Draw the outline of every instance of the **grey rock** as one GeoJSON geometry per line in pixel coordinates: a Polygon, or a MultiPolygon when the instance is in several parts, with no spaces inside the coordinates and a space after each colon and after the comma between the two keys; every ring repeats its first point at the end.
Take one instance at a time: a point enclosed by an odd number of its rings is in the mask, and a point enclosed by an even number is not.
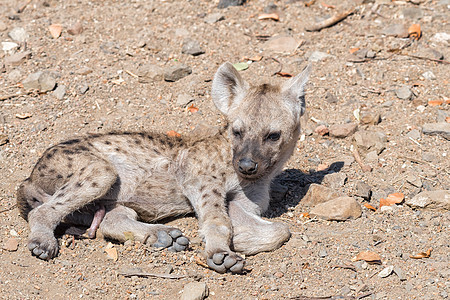
{"type": "Polygon", "coordinates": [[[436,77],[432,71],[427,71],[422,74],[422,76],[427,80],[436,80],[436,77]]]}
{"type": "Polygon", "coordinates": [[[408,100],[412,99],[413,95],[413,93],[409,87],[407,86],[403,86],[395,90],[396,95],[399,99],[408,100]]]}
{"type": "Polygon", "coordinates": [[[322,183],[323,184],[333,189],[338,189],[344,186],[347,180],[347,175],[343,173],[332,173],[324,176],[322,183]]]}
{"type": "Polygon", "coordinates": [[[436,159],[436,155],[434,153],[424,152],[422,154],[422,160],[426,161],[427,162],[432,162],[436,159]]]}
{"type": "Polygon", "coordinates": [[[213,14],[208,14],[204,19],[205,22],[209,24],[213,24],[217,22],[221,21],[225,19],[224,15],[220,13],[211,13],[213,14]]]}
{"type": "Polygon", "coordinates": [[[450,140],[450,123],[427,123],[422,126],[422,131],[424,134],[431,135],[440,135],[445,138],[445,139],[450,140]]]}
{"type": "Polygon", "coordinates": [[[338,102],[338,98],[333,94],[328,92],[325,97],[325,99],[328,103],[332,103],[333,104],[338,102]]]}
{"type": "Polygon", "coordinates": [[[208,288],[205,282],[191,282],[184,286],[183,292],[181,295],[181,300],[200,300],[205,299],[208,295],[208,288]]]}
{"type": "Polygon", "coordinates": [[[438,43],[447,44],[450,40],[450,34],[449,34],[445,32],[439,32],[441,33],[437,33],[430,39],[433,41],[438,43]]]}
{"type": "Polygon", "coordinates": [[[376,150],[375,150],[368,152],[365,157],[367,159],[365,160],[372,161],[378,161],[378,154],[376,150]]]}
{"type": "Polygon", "coordinates": [[[369,200],[371,195],[371,186],[366,183],[362,181],[358,181],[356,185],[356,194],[354,195],[364,198],[365,200],[369,200]]]}
{"type": "Polygon", "coordinates": [[[339,124],[331,125],[329,128],[329,135],[333,137],[340,138],[344,138],[349,136],[355,133],[357,129],[357,124],[353,123],[347,123],[345,124],[339,124]]]}
{"type": "Polygon", "coordinates": [[[432,59],[440,60],[444,59],[444,55],[440,52],[434,49],[430,48],[420,48],[416,54],[415,52],[415,55],[432,59]]]}
{"type": "Polygon", "coordinates": [[[6,52],[14,50],[18,48],[20,46],[16,43],[12,42],[3,42],[1,43],[2,45],[2,50],[6,52]]]}
{"type": "Polygon", "coordinates": [[[324,203],[333,199],[337,198],[341,196],[339,193],[332,189],[325,186],[313,183],[309,185],[307,193],[301,201],[301,204],[311,207],[321,203],[324,203]]]}
{"type": "Polygon", "coordinates": [[[407,7],[402,10],[402,14],[404,18],[417,20],[423,17],[423,10],[417,7],[407,7]]]}
{"type": "Polygon", "coordinates": [[[359,131],[354,134],[354,139],[359,149],[367,153],[375,150],[378,155],[384,150],[387,141],[387,137],[384,133],[380,132],[364,131],[359,131]]]}
{"type": "Polygon", "coordinates": [[[361,109],[360,114],[360,122],[363,124],[376,125],[380,123],[381,121],[381,116],[378,112],[367,109],[361,109]]]}
{"type": "Polygon", "coordinates": [[[406,134],[406,137],[411,138],[415,140],[417,140],[421,138],[421,135],[419,130],[418,129],[414,129],[412,130],[406,134]]]}
{"type": "Polygon", "coordinates": [[[185,39],[185,40],[182,47],[182,53],[187,54],[194,56],[197,56],[205,53],[205,52],[200,46],[199,42],[195,40],[191,39],[185,39]]]}
{"type": "Polygon", "coordinates": [[[405,281],[407,279],[405,273],[400,267],[396,266],[394,266],[393,270],[396,275],[398,276],[401,281],[405,281]]]}
{"type": "Polygon", "coordinates": [[[434,209],[439,210],[441,209],[446,210],[450,210],[450,190],[438,190],[434,191],[425,191],[418,194],[412,198],[405,201],[406,204],[414,208],[419,208],[434,209]]]}
{"type": "Polygon", "coordinates": [[[321,249],[318,254],[320,255],[318,256],[322,258],[327,257],[328,253],[327,252],[325,249],[321,249]]]}
{"type": "Polygon", "coordinates": [[[84,95],[89,89],[89,85],[87,83],[83,83],[79,85],[77,89],[77,93],[80,95],[84,95]]]}
{"type": "Polygon", "coordinates": [[[368,50],[367,54],[366,55],[367,58],[375,58],[376,56],[376,52],[372,50],[368,50]]]}
{"type": "Polygon", "coordinates": [[[278,10],[278,6],[277,5],[273,3],[269,3],[268,5],[264,7],[264,13],[274,13],[278,10]]]}
{"type": "Polygon", "coordinates": [[[314,217],[315,216],[322,219],[329,220],[344,221],[348,219],[355,219],[360,217],[362,213],[361,207],[352,197],[343,196],[331,200],[317,205],[310,211],[310,215],[314,217]]]}
{"type": "Polygon", "coordinates": [[[29,90],[33,89],[34,90],[38,90],[40,89],[39,78],[42,74],[43,73],[42,71],[38,71],[38,72],[30,74],[27,77],[22,83],[24,87],[24,89],[29,90]]]}
{"type": "Polygon", "coordinates": [[[15,84],[16,83],[20,81],[22,77],[22,75],[20,71],[16,69],[12,70],[7,74],[8,81],[15,84]]]}
{"type": "Polygon", "coordinates": [[[54,76],[49,72],[41,72],[43,73],[39,76],[39,80],[40,89],[39,87],[40,92],[44,92],[51,91],[55,88],[56,84],[56,80],[54,76]]]}
{"type": "Polygon", "coordinates": [[[387,277],[391,275],[394,269],[394,266],[390,265],[392,266],[388,266],[383,269],[378,275],[379,277],[383,278],[387,277]]]}
{"type": "Polygon", "coordinates": [[[15,66],[19,65],[31,57],[31,53],[30,51],[26,51],[24,52],[16,53],[9,56],[6,56],[4,60],[5,65],[11,65],[15,66]]]}
{"type": "Polygon", "coordinates": [[[192,72],[192,68],[183,64],[179,64],[177,65],[176,65],[165,68],[164,73],[164,79],[165,81],[174,82],[179,80],[191,74],[192,72]]]}
{"type": "Polygon", "coordinates": [[[324,60],[324,59],[330,57],[334,57],[331,55],[323,52],[317,51],[313,51],[315,52],[312,52],[308,59],[308,61],[312,62],[316,62],[324,60]]]}
{"type": "Polygon", "coordinates": [[[177,98],[176,105],[181,107],[185,107],[195,99],[189,95],[185,93],[180,93],[177,98]]]}
{"type": "Polygon", "coordinates": [[[417,176],[413,174],[408,174],[406,177],[406,181],[412,185],[418,188],[420,188],[422,187],[422,183],[421,179],[417,176]]]}
{"type": "Polygon", "coordinates": [[[24,28],[20,27],[15,27],[8,33],[9,37],[15,41],[22,43],[26,41],[29,37],[27,32],[26,32],[24,28]]]}
{"type": "Polygon", "coordinates": [[[162,81],[164,77],[164,73],[163,69],[158,66],[154,64],[145,64],[141,66],[137,69],[136,73],[139,77],[139,82],[143,83],[147,83],[157,81],[162,81]]]}
{"type": "Polygon", "coordinates": [[[403,38],[408,37],[408,29],[405,25],[401,24],[396,24],[388,26],[381,31],[382,34],[389,36],[393,36],[403,38]]]}
{"type": "Polygon", "coordinates": [[[246,1],[247,0],[220,0],[218,6],[219,9],[228,8],[226,7],[233,6],[239,6],[243,5],[246,1]]]}
{"type": "Polygon", "coordinates": [[[64,97],[66,93],[66,86],[64,85],[58,85],[58,87],[54,90],[53,94],[58,100],[62,100],[64,97]]]}

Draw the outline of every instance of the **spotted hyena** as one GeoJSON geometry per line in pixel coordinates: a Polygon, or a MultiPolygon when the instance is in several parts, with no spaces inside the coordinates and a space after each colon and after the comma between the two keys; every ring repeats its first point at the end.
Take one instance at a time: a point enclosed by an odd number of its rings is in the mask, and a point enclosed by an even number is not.
{"type": "Polygon", "coordinates": [[[286,224],[264,220],[260,216],[269,206],[269,185],[293,152],[300,133],[300,117],[305,109],[304,90],[309,68],[280,87],[267,84],[252,86],[242,79],[231,63],[225,63],[216,72],[212,85],[212,97],[216,107],[228,118],[228,125],[213,135],[198,137],[177,138],[151,132],[139,133],[123,132],[119,133],[95,134],[66,141],[49,148],[38,161],[31,174],[19,187],[17,197],[18,207],[22,216],[29,221],[30,231],[28,247],[32,254],[47,261],[58,254],[58,243],[53,232],[60,222],[91,226],[88,233],[92,238],[98,226],[102,236],[124,242],[128,234],[133,234],[136,240],[158,247],[166,247],[174,251],[181,251],[187,248],[189,241],[179,229],[159,224],[158,220],[194,212],[200,222],[200,232],[205,241],[205,251],[208,265],[218,272],[242,272],[245,262],[236,252],[248,255],[276,249],[289,239],[290,233],[286,224]]]}

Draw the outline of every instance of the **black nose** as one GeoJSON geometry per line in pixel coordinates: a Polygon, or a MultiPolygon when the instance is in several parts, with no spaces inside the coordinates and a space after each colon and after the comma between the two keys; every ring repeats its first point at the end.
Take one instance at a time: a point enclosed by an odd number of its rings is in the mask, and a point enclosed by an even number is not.
{"type": "Polygon", "coordinates": [[[239,161],[239,165],[238,163],[239,171],[242,173],[246,175],[251,175],[256,173],[258,164],[252,160],[248,158],[244,158],[240,160],[239,161]]]}

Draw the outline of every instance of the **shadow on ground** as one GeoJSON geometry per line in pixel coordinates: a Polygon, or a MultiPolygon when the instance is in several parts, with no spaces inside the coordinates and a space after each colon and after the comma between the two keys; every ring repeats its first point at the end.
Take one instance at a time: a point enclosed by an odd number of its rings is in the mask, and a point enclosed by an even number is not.
{"type": "Polygon", "coordinates": [[[288,208],[297,206],[308,191],[310,184],[314,183],[319,184],[323,181],[324,177],[328,174],[337,173],[343,168],[345,162],[339,161],[333,163],[326,169],[322,171],[310,171],[309,173],[305,173],[297,169],[289,169],[285,170],[275,178],[272,184],[271,195],[271,204],[269,210],[265,213],[265,217],[273,218],[278,217],[287,212],[288,208]]]}

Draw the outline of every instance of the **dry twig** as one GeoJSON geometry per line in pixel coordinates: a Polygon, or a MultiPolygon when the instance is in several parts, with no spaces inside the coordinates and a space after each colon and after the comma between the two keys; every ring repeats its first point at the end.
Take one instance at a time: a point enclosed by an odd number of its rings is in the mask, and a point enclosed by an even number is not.
{"type": "Polygon", "coordinates": [[[178,279],[185,278],[188,276],[184,275],[178,275],[166,274],[162,274],[143,272],[121,272],[117,274],[120,275],[127,277],[135,276],[142,277],[151,277],[169,279],[178,279]]]}
{"type": "Polygon", "coordinates": [[[11,210],[15,208],[16,206],[16,204],[15,204],[10,207],[0,211],[0,213],[6,212],[11,210]]]}
{"type": "Polygon", "coordinates": [[[32,1],[33,0],[28,0],[28,1],[18,8],[17,8],[16,12],[17,10],[17,13],[22,13],[25,9],[32,1]]]}
{"type": "Polygon", "coordinates": [[[0,101],[2,101],[17,97],[28,95],[33,93],[35,91],[31,91],[23,93],[16,94],[18,93],[13,94],[9,94],[2,96],[0,96],[0,101]]]}
{"type": "Polygon", "coordinates": [[[358,151],[356,145],[353,145],[353,148],[352,153],[354,157],[356,162],[360,165],[361,169],[365,172],[369,172],[373,169],[370,166],[363,163],[358,151]]]}
{"type": "Polygon", "coordinates": [[[351,8],[351,9],[339,14],[337,14],[329,18],[315,24],[311,26],[309,26],[304,29],[307,31],[319,31],[325,28],[330,27],[338,23],[346,18],[355,12],[355,8],[351,8]]]}
{"type": "Polygon", "coordinates": [[[419,56],[408,54],[399,54],[401,55],[409,57],[418,59],[427,60],[440,63],[446,64],[450,64],[450,62],[449,61],[436,59],[425,57],[419,56]]]}

